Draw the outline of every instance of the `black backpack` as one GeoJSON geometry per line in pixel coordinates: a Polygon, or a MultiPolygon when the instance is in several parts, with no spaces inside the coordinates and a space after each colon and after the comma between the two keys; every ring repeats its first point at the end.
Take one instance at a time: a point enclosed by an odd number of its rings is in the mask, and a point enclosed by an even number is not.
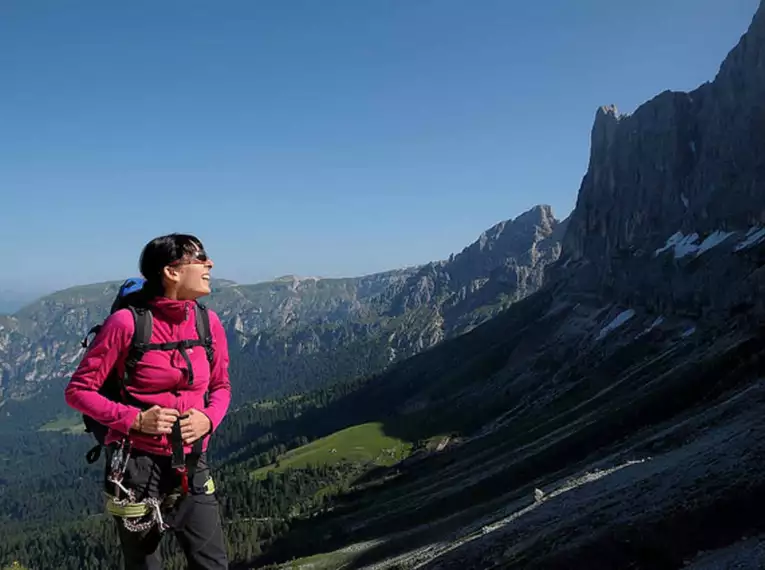
{"type": "MultiPolygon", "coordinates": [[[[128,355],[126,359],[124,376],[119,375],[116,368],[112,370],[99,390],[100,394],[114,401],[125,403],[144,409],[149,409],[145,404],[134,399],[125,389],[133,375],[134,369],[145,353],[151,350],[179,350],[186,361],[188,373],[188,383],[193,384],[193,371],[190,360],[185,350],[197,346],[205,346],[208,362],[212,363],[214,353],[209,321],[209,314],[205,306],[197,302],[195,306],[196,325],[198,338],[160,344],[151,342],[153,323],[153,315],[147,304],[143,288],[145,280],[138,278],[129,278],[122,284],[110,309],[110,314],[125,308],[131,311],[134,321],[134,333],[128,355]]],[[[99,459],[109,429],[84,413],[83,420],[86,432],[91,433],[98,443],[86,455],[87,462],[92,464],[99,459]]],[[[83,348],[87,348],[89,335],[98,333],[102,327],[101,323],[91,328],[82,343],[83,348]]],[[[205,397],[205,405],[209,404],[207,391],[205,397]]]]}

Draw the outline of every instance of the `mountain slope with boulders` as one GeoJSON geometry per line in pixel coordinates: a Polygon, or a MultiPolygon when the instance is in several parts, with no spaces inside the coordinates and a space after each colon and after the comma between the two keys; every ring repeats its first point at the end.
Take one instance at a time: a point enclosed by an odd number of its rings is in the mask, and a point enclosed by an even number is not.
{"type": "MultiPolygon", "coordinates": [[[[483,233],[477,242],[449,259],[422,266],[345,279],[302,278],[290,276],[248,286],[215,279],[213,294],[204,301],[221,316],[230,341],[232,382],[235,403],[305,391],[332,382],[345,381],[384,369],[392,363],[433,346],[442,340],[462,333],[536,290],[541,285],[544,268],[559,257],[563,224],[554,218],[549,206],[537,206],[513,220],[503,222],[483,233]]],[[[10,316],[0,316],[0,401],[7,400],[6,414],[20,409],[15,403],[25,400],[53,401],[83,353],[79,344],[90,327],[105,318],[120,282],[109,282],[73,288],[45,297],[10,316]]]]}

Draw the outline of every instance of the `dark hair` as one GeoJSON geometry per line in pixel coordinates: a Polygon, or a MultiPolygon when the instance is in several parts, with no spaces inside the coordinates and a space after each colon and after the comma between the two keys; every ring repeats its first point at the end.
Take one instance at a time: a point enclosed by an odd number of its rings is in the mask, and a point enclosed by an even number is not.
{"type": "Polygon", "coordinates": [[[144,289],[150,297],[162,295],[164,291],[163,280],[163,271],[166,266],[181,259],[186,255],[193,254],[199,250],[204,250],[204,246],[198,238],[192,235],[173,233],[153,239],[147,243],[141,254],[139,265],[141,273],[146,280],[144,289]]]}

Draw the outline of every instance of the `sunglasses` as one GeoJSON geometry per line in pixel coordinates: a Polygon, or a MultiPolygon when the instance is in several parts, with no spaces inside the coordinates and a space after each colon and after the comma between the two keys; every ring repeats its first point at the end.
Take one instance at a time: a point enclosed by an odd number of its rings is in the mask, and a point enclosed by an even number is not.
{"type": "Polygon", "coordinates": [[[195,252],[195,253],[176,261],[169,264],[171,267],[175,266],[191,264],[195,264],[206,265],[211,260],[204,250],[199,250],[195,252]]]}

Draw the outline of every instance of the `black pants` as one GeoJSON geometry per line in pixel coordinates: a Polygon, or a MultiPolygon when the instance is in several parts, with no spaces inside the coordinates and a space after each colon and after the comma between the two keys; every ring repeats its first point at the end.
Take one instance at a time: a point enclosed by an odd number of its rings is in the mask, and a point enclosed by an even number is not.
{"type": "MultiPolygon", "coordinates": [[[[187,558],[189,570],[228,570],[226,547],[223,535],[218,502],[214,492],[210,470],[204,453],[199,456],[192,456],[187,459],[189,474],[189,494],[179,498],[172,507],[162,513],[165,522],[170,526],[187,558]]],[[[135,492],[137,501],[148,497],[162,497],[180,491],[180,477],[170,465],[170,458],[143,453],[134,450],[129,459],[122,484],[135,492]]],[[[122,550],[125,570],[162,570],[162,564],[159,547],[163,534],[156,524],[144,532],[132,532],[127,530],[119,517],[115,517],[122,550]]],[[[106,467],[108,472],[113,450],[107,450],[106,467]]],[[[114,494],[114,486],[106,481],[107,492],[114,494]]]]}

